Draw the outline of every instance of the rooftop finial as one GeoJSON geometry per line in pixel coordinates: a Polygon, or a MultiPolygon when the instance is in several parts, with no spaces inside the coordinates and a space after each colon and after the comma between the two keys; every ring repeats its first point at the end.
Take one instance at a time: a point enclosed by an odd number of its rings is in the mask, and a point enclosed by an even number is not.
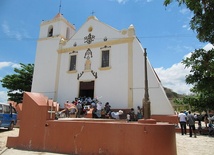
{"type": "Polygon", "coordinates": [[[59,10],[59,14],[61,14],[61,0],[60,1],[59,10]]]}
{"type": "Polygon", "coordinates": [[[93,17],[95,12],[93,10],[91,13],[93,17]]]}

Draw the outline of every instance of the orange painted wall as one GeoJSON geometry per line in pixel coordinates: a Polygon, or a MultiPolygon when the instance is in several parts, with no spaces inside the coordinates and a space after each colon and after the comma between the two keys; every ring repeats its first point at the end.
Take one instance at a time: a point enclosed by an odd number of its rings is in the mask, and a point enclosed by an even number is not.
{"type": "Polygon", "coordinates": [[[152,115],[151,118],[156,120],[158,122],[167,122],[171,124],[178,124],[179,123],[178,118],[178,116],[176,115],[152,115]]]}
{"type": "Polygon", "coordinates": [[[21,125],[19,135],[18,137],[8,137],[7,147],[11,147],[21,149],[62,153],[70,154],[89,155],[94,155],[98,154],[105,155],[116,155],[120,154],[127,155],[154,155],[158,154],[171,155],[176,155],[176,147],[175,130],[174,125],[166,124],[147,124],[135,122],[133,123],[128,123],[124,121],[118,121],[114,120],[110,121],[90,120],[91,121],[83,120],[52,120],[49,113],[47,112],[50,107],[49,101],[43,96],[37,94],[25,93],[23,105],[21,125]]]}

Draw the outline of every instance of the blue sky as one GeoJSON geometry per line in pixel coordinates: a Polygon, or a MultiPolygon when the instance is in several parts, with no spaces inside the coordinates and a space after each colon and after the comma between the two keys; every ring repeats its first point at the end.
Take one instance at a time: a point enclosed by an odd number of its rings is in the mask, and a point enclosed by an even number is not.
{"type": "MultiPolygon", "coordinates": [[[[181,63],[182,59],[195,49],[202,48],[208,44],[199,42],[196,37],[196,33],[189,28],[189,22],[192,16],[191,12],[183,6],[179,7],[176,2],[167,7],[163,6],[163,0],[61,0],[61,12],[66,19],[71,23],[75,24],[77,30],[86,22],[87,18],[93,14],[102,22],[107,24],[119,30],[126,29],[132,24],[134,25],[137,37],[138,37],[143,47],[147,49],[149,61],[156,71],[164,86],[169,88],[178,93],[188,94],[190,86],[185,84],[185,75],[189,73],[189,70],[185,69],[181,63]]],[[[37,41],[39,34],[41,20],[52,20],[59,11],[60,0],[0,0],[0,79],[9,74],[13,74],[13,68],[18,66],[19,63],[34,63],[37,41]]],[[[1,87],[1,82],[0,85],[0,102],[4,102],[7,100],[6,89],[1,87]]]]}

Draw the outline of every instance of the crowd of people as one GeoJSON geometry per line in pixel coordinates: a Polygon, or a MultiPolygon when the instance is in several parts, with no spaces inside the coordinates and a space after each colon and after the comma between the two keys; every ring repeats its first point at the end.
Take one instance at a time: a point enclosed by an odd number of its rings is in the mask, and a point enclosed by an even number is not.
{"type": "Polygon", "coordinates": [[[179,124],[180,122],[181,133],[182,135],[187,134],[187,126],[189,126],[189,136],[192,137],[194,133],[194,135],[195,139],[197,137],[196,134],[196,120],[198,123],[198,130],[201,135],[202,129],[202,121],[203,121],[205,125],[205,129],[208,129],[208,133],[210,136],[214,135],[214,127],[211,120],[208,119],[208,115],[206,114],[202,116],[203,115],[192,114],[192,112],[190,111],[180,111],[179,115],[178,113],[179,124]]]}
{"type": "Polygon", "coordinates": [[[97,117],[101,116],[100,115],[100,113],[99,113],[101,109],[100,108],[102,103],[100,101],[99,103],[97,99],[92,99],[89,97],[84,97],[80,98],[75,98],[71,103],[68,99],[64,104],[64,109],[58,112],[59,115],[64,114],[63,116],[67,117],[71,117],[70,116],[75,114],[77,118],[79,118],[87,114],[87,111],[91,108],[92,108],[96,107],[97,111],[97,117]]]}
{"type": "MultiPolygon", "coordinates": [[[[130,111],[126,111],[126,113],[125,113],[121,110],[117,111],[113,111],[109,102],[106,102],[104,106],[97,98],[86,97],[83,97],[79,98],[75,98],[74,101],[70,102],[69,103],[68,99],[64,105],[64,109],[57,113],[59,118],[61,114],[64,114],[63,118],[64,117],[68,117],[73,116],[78,118],[86,116],[88,111],[92,110],[92,118],[103,118],[120,119],[120,118],[122,114],[124,119],[124,115],[126,115],[127,122],[134,121],[138,121],[138,119],[142,119],[143,117],[143,109],[139,106],[137,107],[137,111],[135,112],[134,108],[131,108],[130,111]]],[[[201,134],[202,128],[202,121],[204,122],[205,126],[209,131],[208,135],[214,135],[214,128],[212,123],[213,122],[208,120],[208,115],[206,114],[202,116],[203,115],[192,114],[191,111],[181,111],[178,115],[178,117],[182,135],[186,135],[187,133],[187,125],[189,128],[189,135],[190,137],[194,136],[196,139],[196,120],[198,123],[198,130],[201,134]]]]}
{"type": "MultiPolygon", "coordinates": [[[[125,114],[124,113],[122,110],[116,111],[112,111],[111,106],[109,102],[106,102],[104,106],[97,98],[85,97],[79,97],[81,98],[76,98],[71,102],[67,100],[64,104],[64,109],[63,109],[57,113],[57,118],[62,117],[69,117],[73,116],[78,118],[83,117],[85,116],[90,109],[92,109],[92,118],[103,118],[120,119],[120,116],[125,114]]],[[[143,118],[143,114],[142,107],[141,109],[139,105],[137,108],[137,112],[135,113],[134,107],[129,110],[131,111],[127,113],[127,121],[136,121],[139,119],[143,118]]]]}

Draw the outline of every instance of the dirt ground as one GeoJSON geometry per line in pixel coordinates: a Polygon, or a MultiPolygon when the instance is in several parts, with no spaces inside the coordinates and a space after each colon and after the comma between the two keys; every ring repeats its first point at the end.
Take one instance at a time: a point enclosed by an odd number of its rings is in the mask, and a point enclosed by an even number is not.
{"type": "MultiPolygon", "coordinates": [[[[210,137],[206,135],[197,135],[197,138],[190,138],[188,134],[186,135],[182,135],[178,133],[176,133],[176,141],[177,151],[177,155],[202,155],[200,154],[209,155],[214,155],[214,137],[210,137]]],[[[11,131],[8,131],[4,129],[0,129],[0,155],[10,155],[14,154],[19,155],[32,155],[30,154],[37,155],[42,155],[40,154],[47,155],[54,155],[54,154],[55,153],[39,152],[30,151],[11,149],[7,149],[6,146],[7,137],[9,136],[11,137],[16,136],[14,137],[18,136],[19,132],[19,128],[15,128],[11,131]]],[[[55,155],[59,155],[60,154],[55,154],[55,155]]]]}

